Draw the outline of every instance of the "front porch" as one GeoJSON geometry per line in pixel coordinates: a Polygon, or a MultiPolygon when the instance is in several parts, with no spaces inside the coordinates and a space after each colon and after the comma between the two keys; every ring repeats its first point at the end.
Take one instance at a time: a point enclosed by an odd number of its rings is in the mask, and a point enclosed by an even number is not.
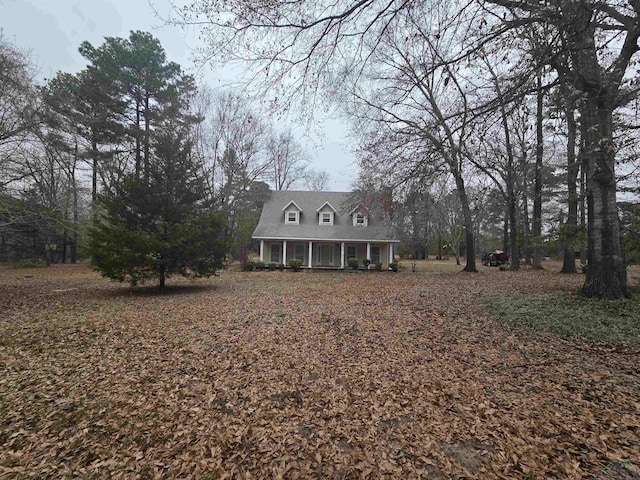
{"type": "Polygon", "coordinates": [[[393,242],[348,242],[285,240],[260,240],[260,260],[266,263],[274,263],[287,265],[292,258],[301,259],[303,268],[334,269],[344,269],[348,267],[349,258],[369,259],[372,265],[381,265],[383,269],[388,268],[390,263],[394,263],[393,242]]]}

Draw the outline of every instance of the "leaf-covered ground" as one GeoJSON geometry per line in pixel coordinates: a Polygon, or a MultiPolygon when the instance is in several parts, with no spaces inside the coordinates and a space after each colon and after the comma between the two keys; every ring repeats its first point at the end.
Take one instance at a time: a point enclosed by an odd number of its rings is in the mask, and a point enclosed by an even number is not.
{"type": "MultiPolygon", "coordinates": [[[[609,462],[627,462],[630,470],[640,465],[640,353],[636,350],[559,337],[505,324],[486,312],[484,298],[497,292],[533,295],[557,291],[576,291],[585,277],[560,275],[554,266],[543,271],[504,272],[484,266],[478,274],[460,273],[455,265],[430,262],[416,273],[280,272],[224,272],[218,277],[194,283],[174,279],[167,292],[135,291],[110,283],[81,265],[27,270],[0,268],[0,478],[290,478],[489,479],[610,478],[604,470],[609,462]]],[[[630,284],[640,283],[640,268],[630,269],[630,284]]]]}

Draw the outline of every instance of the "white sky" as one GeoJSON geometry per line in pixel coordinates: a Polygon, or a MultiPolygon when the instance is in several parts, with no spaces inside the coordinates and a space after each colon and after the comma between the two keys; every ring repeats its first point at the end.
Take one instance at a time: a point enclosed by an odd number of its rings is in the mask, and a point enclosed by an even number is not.
{"type": "MultiPolygon", "coordinates": [[[[233,79],[229,73],[213,71],[210,67],[198,68],[191,60],[191,49],[198,45],[197,35],[192,32],[185,32],[177,27],[165,26],[154,14],[150,2],[161,15],[169,12],[169,0],[0,0],[0,27],[3,37],[21,49],[30,52],[32,61],[38,69],[40,80],[50,78],[58,71],[75,73],[86,67],[86,61],[78,52],[79,45],[86,40],[97,47],[103,43],[104,37],[128,37],[131,30],[147,31],[159,39],[167,54],[168,60],[179,63],[185,71],[194,75],[199,80],[214,88],[224,87],[226,82],[233,79]]],[[[350,144],[345,135],[346,126],[338,120],[324,118],[321,125],[322,139],[313,133],[307,141],[302,138],[304,132],[298,129],[299,140],[304,143],[312,159],[312,168],[326,171],[331,175],[330,189],[336,191],[349,191],[357,173],[355,158],[350,152],[350,144]]]]}

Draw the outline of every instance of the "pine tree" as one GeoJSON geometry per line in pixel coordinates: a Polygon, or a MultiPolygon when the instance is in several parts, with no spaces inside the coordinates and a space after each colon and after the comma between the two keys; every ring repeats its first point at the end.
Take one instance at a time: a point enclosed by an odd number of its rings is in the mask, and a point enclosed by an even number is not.
{"type": "Polygon", "coordinates": [[[96,261],[96,268],[106,277],[133,285],[154,279],[163,287],[167,278],[175,274],[192,277],[208,276],[223,267],[223,259],[226,252],[225,221],[220,214],[210,211],[204,200],[202,180],[197,173],[197,167],[191,156],[191,143],[187,126],[183,125],[173,116],[153,138],[153,162],[149,162],[148,179],[141,178],[134,172],[129,173],[123,183],[116,185],[113,191],[98,197],[102,213],[100,221],[91,230],[91,249],[96,261]]]}

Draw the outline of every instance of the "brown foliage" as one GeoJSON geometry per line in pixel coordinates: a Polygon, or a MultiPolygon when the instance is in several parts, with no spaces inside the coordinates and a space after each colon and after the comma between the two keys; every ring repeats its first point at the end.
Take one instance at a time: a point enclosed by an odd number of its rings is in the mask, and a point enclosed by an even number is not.
{"type": "Polygon", "coordinates": [[[638,352],[602,348],[585,341],[571,341],[506,326],[483,311],[479,299],[488,292],[499,291],[536,294],[560,289],[576,291],[583,281],[582,275],[567,276],[549,271],[503,272],[486,267],[478,274],[441,271],[348,274],[341,272],[229,272],[194,285],[177,279],[172,285],[181,286],[180,294],[133,293],[104,280],[83,267],[58,267],[40,271],[0,270],[0,369],[0,478],[395,478],[591,478],[612,461],[640,462],[638,352]]]}

